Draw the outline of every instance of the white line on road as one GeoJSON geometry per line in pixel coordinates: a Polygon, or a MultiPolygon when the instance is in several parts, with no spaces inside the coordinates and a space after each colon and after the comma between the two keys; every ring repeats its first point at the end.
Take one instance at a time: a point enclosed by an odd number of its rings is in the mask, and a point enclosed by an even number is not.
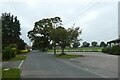
{"type": "Polygon", "coordinates": [[[25,60],[22,60],[18,68],[19,70],[22,65],[24,61],[25,60]]]}

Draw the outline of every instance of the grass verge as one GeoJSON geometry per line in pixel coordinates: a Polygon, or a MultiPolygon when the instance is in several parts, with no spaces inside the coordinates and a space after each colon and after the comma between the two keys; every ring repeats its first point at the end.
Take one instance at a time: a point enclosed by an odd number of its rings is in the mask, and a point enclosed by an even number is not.
{"type": "MultiPolygon", "coordinates": [[[[2,77],[2,66],[0,69],[0,80],[2,77]]],[[[1,63],[0,65],[2,65],[1,63]]]]}
{"type": "Polygon", "coordinates": [[[26,58],[26,56],[17,55],[15,58],[10,59],[10,61],[14,61],[21,60],[25,60],[26,58]]]}
{"type": "Polygon", "coordinates": [[[20,78],[21,70],[19,69],[14,68],[6,70],[4,68],[2,71],[2,80],[8,80],[8,79],[15,80],[19,80],[20,78]],[[12,78],[13,79],[11,79],[11,78],[12,78]]]}
{"type": "Polygon", "coordinates": [[[17,54],[15,58],[11,58],[10,60],[3,60],[6,61],[12,61],[25,60],[26,58],[26,56],[18,55],[17,54]]]}
{"type": "Polygon", "coordinates": [[[80,57],[85,57],[82,55],[77,55],[71,54],[61,55],[57,54],[59,55],[56,55],[56,57],[61,58],[67,59],[80,57]]]}

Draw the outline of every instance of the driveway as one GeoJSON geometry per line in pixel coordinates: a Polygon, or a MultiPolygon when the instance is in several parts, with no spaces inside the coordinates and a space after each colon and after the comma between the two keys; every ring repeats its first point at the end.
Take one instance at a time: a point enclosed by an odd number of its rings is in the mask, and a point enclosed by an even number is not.
{"type": "Polygon", "coordinates": [[[106,78],[106,76],[99,74],[96,73],[83,68],[70,62],[65,59],[61,59],[57,58],[52,55],[48,53],[46,53],[35,51],[30,52],[27,56],[27,58],[23,64],[21,68],[22,70],[21,78],[106,78]]]}

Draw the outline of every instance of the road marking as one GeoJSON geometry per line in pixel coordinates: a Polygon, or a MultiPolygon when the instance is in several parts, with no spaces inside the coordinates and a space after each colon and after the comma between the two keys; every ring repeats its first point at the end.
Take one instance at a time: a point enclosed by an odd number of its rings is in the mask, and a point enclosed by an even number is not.
{"type": "Polygon", "coordinates": [[[25,60],[22,60],[18,68],[19,70],[22,65],[24,61],[25,60]]]}

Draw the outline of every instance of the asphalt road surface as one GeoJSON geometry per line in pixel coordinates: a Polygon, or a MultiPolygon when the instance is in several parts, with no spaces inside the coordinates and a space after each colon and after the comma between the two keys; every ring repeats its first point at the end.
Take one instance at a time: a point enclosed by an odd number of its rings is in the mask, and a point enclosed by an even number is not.
{"type": "Polygon", "coordinates": [[[106,77],[100,74],[97,74],[88,70],[85,70],[85,69],[71,63],[72,62],[65,61],[67,60],[57,58],[52,55],[52,54],[35,51],[30,52],[27,56],[27,59],[26,59],[21,67],[22,71],[21,78],[106,78],[106,77]]]}

